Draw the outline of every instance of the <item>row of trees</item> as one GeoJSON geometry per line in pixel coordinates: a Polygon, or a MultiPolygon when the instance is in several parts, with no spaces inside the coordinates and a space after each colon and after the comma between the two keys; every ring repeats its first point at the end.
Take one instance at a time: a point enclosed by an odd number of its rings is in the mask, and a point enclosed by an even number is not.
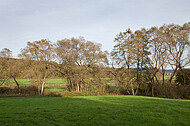
{"type": "Polygon", "coordinates": [[[143,29],[133,32],[129,29],[117,35],[114,41],[116,43],[112,52],[102,51],[100,44],[85,40],[83,37],[59,40],[54,44],[49,40],[45,39],[39,40],[41,41],[28,42],[26,47],[22,49],[18,59],[11,59],[12,53],[9,49],[5,48],[0,52],[1,61],[0,68],[0,77],[3,84],[3,79],[13,78],[19,89],[19,84],[16,80],[17,77],[22,78],[31,78],[34,85],[38,86],[39,94],[43,95],[46,77],[53,77],[57,76],[65,78],[68,83],[68,90],[81,92],[86,91],[92,91],[95,89],[104,92],[108,85],[102,82],[102,78],[112,78],[116,86],[115,90],[120,91],[122,90],[134,95],[139,94],[147,95],[151,92],[152,96],[155,95],[154,91],[158,86],[171,85],[173,84],[173,78],[179,70],[186,78],[190,80],[189,74],[185,74],[184,68],[189,65],[190,61],[189,49],[190,45],[189,37],[190,27],[190,23],[187,23],[182,26],[173,24],[168,25],[164,25],[160,27],[153,27],[149,29],[143,29]],[[165,79],[165,69],[172,68],[173,72],[168,80],[165,79]]]}
{"type": "MultiPolygon", "coordinates": [[[[127,69],[127,73],[130,73],[131,68],[136,68],[135,72],[136,76],[131,76],[128,80],[128,83],[126,80],[117,82],[126,83],[123,85],[131,85],[132,91],[134,95],[134,85],[129,84],[135,77],[136,83],[135,88],[138,92],[139,86],[144,85],[149,80],[151,84],[152,96],[154,96],[155,83],[158,85],[165,85],[165,69],[170,68],[174,69],[171,75],[167,84],[171,85],[174,77],[179,70],[190,80],[189,76],[185,73],[183,69],[189,65],[190,61],[189,49],[190,45],[189,35],[190,31],[190,23],[187,23],[182,26],[173,24],[169,25],[164,25],[160,27],[153,27],[149,29],[143,29],[133,32],[129,29],[117,35],[115,39],[116,44],[111,54],[113,60],[116,61],[117,65],[127,68],[123,71],[123,75],[127,69]],[[162,73],[162,82],[160,82],[158,77],[158,73],[162,73]],[[149,74],[145,73],[148,71],[149,74]]],[[[125,79],[127,78],[122,78],[125,79]]]]}
{"type": "Polygon", "coordinates": [[[80,38],[75,38],[60,40],[55,44],[52,44],[49,40],[45,39],[39,40],[41,41],[28,42],[26,47],[21,50],[21,54],[19,54],[19,59],[11,59],[12,53],[9,49],[5,48],[1,51],[1,78],[7,79],[8,78],[13,78],[16,82],[18,89],[20,84],[16,81],[16,77],[23,77],[20,75],[24,75],[26,79],[27,78],[33,79],[32,83],[37,86],[41,95],[43,94],[45,83],[47,76],[51,76],[55,77],[56,75],[65,78],[68,82],[68,89],[71,91],[87,91],[95,85],[90,84],[91,82],[95,82],[97,74],[98,69],[101,69],[106,64],[108,64],[107,56],[107,52],[101,51],[101,45],[94,43],[90,41],[86,41],[83,37],[78,37],[80,38]],[[91,77],[95,78],[89,82],[86,78],[91,78],[91,77]]]}

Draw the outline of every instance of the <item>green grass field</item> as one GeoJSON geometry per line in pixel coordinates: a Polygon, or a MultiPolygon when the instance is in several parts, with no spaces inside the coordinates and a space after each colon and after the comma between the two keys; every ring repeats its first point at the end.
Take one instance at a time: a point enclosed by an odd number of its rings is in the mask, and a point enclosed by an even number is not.
{"type": "MultiPolygon", "coordinates": [[[[67,88],[66,84],[67,85],[66,79],[60,79],[62,78],[58,79],[54,79],[52,78],[50,79],[51,78],[47,79],[46,80],[45,88],[50,90],[51,91],[65,91],[67,88]]],[[[27,86],[32,85],[32,83],[30,79],[17,79],[18,82],[20,86],[27,86]]],[[[9,87],[12,87],[13,88],[17,86],[14,80],[12,79],[7,79],[3,84],[9,87]]],[[[103,81],[110,81],[112,80],[109,78],[102,78],[103,81]]],[[[116,85],[114,83],[110,83],[108,82],[108,84],[112,86],[112,85],[116,85]]]]}
{"type": "MultiPolygon", "coordinates": [[[[53,89],[56,88],[62,88],[66,86],[66,80],[64,79],[46,79],[46,87],[49,88],[53,89]]],[[[21,86],[25,86],[32,85],[32,83],[30,79],[17,79],[17,80],[20,85],[21,86]]],[[[13,79],[10,79],[6,80],[3,84],[11,87],[15,87],[16,85],[15,81],[13,79]]]]}
{"type": "MultiPolygon", "coordinates": [[[[59,84],[64,83],[67,81],[64,79],[46,79],[46,83],[51,84],[59,84]]],[[[22,85],[29,84],[31,83],[30,79],[17,79],[18,83],[22,85]]],[[[4,84],[15,84],[16,85],[15,81],[12,79],[8,79],[10,80],[6,80],[4,84]]]]}
{"type": "Polygon", "coordinates": [[[137,96],[83,96],[77,97],[14,97],[0,98],[0,125],[5,126],[39,125],[46,126],[53,125],[72,126],[116,126],[134,126],[134,125],[138,126],[142,125],[151,126],[162,126],[160,125],[169,126],[186,126],[190,125],[190,100],[176,100],[170,99],[156,98],[137,96]]]}

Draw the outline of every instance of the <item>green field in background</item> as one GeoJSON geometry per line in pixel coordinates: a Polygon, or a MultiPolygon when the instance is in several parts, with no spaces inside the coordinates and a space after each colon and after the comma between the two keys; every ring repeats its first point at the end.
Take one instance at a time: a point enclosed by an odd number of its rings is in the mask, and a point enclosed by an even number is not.
{"type": "MultiPolygon", "coordinates": [[[[51,83],[58,84],[62,84],[63,82],[63,84],[67,81],[64,79],[46,79],[46,83],[51,83]]],[[[31,79],[15,79],[17,80],[19,84],[31,84],[31,82],[32,84],[31,79]]],[[[3,83],[6,84],[16,84],[14,80],[12,79],[8,79],[3,83]]]]}

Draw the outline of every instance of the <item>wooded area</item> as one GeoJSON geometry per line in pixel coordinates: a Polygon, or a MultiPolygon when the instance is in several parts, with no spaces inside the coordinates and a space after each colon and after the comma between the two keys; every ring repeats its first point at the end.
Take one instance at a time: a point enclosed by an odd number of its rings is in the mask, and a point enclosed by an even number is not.
{"type": "Polygon", "coordinates": [[[102,51],[101,45],[84,39],[83,37],[59,40],[55,43],[52,43],[49,39],[44,39],[37,41],[27,43],[26,47],[22,49],[17,59],[12,57],[12,51],[5,47],[0,53],[0,91],[4,89],[5,84],[3,83],[8,79],[14,79],[16,88],[18,94],[21,93],[21,87],[17,80],[19,78],[26,78],[31,79],[32,85],[36,88],[39,95],[43,95],[47,78],[62,78],[67,80],[67,90],[73,92],[97,92],[100,94],[114,94],[137,95],[155,96],[159,97],[178,98],[183,98],[190,99],[190,71],[189,67],[190,63],[190,22],[181,26],[174,24],[164,25],[160,27],[152,27],[148,29],[143,28],[134,32],[130,29],[120,33],[114,38],[115,45],[112,52],[102,51]],[[173,73],[166,79],[165,69],[172,69],[173,73]],[[111,80],[112,85],[109,84],[111,80]],[[109,82],[104,80],[110,80],[109,82]]]}

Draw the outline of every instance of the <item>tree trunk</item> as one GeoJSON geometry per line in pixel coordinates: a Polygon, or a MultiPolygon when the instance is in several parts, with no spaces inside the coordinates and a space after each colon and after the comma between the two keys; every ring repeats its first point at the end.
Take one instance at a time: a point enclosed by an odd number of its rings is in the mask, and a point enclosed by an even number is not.
{"type": "Polygon", "coordinates": [[[76,91],[79,92],[80,91],[78,81],[77,84],[76,91]]]}
{"type": "Polygon", "coordinates": [[[145,89],[145,96],[149,96],[149,87],[146,91],[145,89]]]}
{"type": "Polygon", "coordinates": [[[138,57],[137,64],[137,85],[139,85],[139,62],[140,62],[138,57]]]}
{"type": "Polygon", "coordinates": [[[177,65],[175,69],[173,72],[170,77],[169,82],[171,86],[172,80],[177,71],[177,67],[178,69],[177,65]]]}
{"type": "Polygon", "coordinates": [[[152,84],[152,97],[154,97],[154,75],[151,82],[152,84]]]}
{"type": "Polygon", "coordinates": [[[136,96],[138,92],[138,87],[135,92],[135,96],[136,96]]]}
{"type": "Polygon", "coordinates": [[[80,91],[83,92],[83,87],[81,83],[80,87],[80,91]]]}
{"type": "Polygon", "coordinates": [[[131,83],[132,92],[133,96],[135,95],[133,87],[132,82],[131,83]]]}
{"type": "Polygon", "coordinates": [[[43,81],[41,88],[41,95],[43,95],[45,85],[45,81],[47,73],[47,69],[46,69],[43,81]]]}
{"type": "Polygon", "coordinates": [[[14,75],[13,78],[19,90],[19,84],[16,79],[14,75]]]}
{"type": "Polygon", "coordinates": [[[162,86],[163,86],[165,82],[165,68],[164,70],[162,65],[162,81],[163,79],[162,86]]]}

